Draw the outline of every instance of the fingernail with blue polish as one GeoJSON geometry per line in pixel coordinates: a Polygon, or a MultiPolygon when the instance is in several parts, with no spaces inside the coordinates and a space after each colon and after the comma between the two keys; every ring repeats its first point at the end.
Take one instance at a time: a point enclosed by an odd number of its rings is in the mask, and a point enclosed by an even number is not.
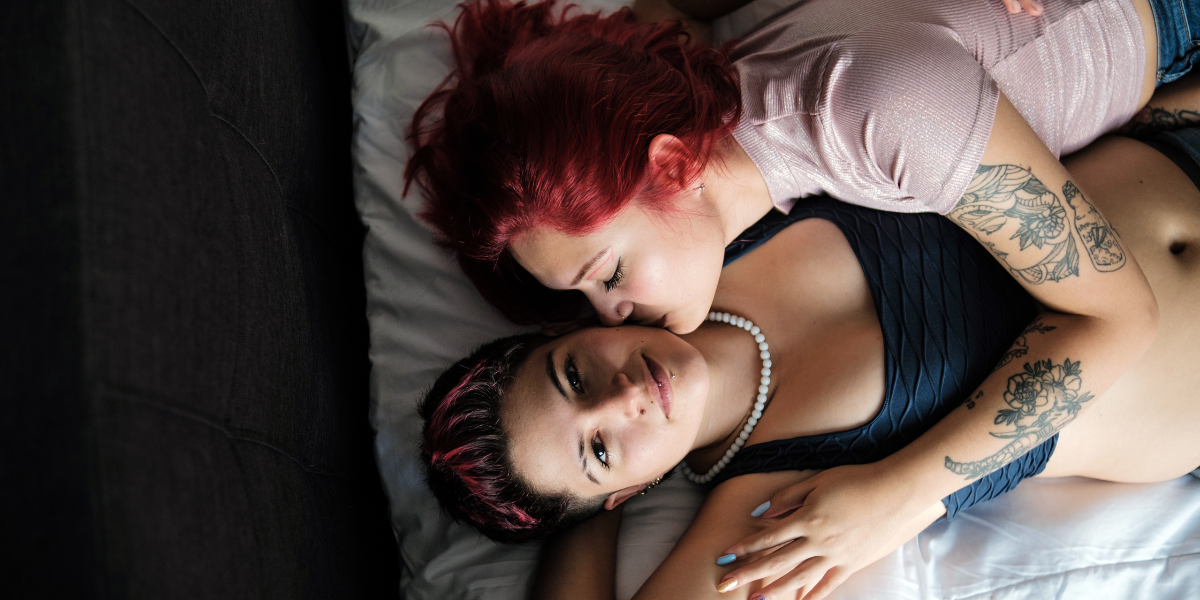
{"type": "Polygon", "coordinates": [[[771,507],[771,503],[772,502],[768,501],[761,504],[751,512],[751,517],[758,517],[765,513],[771,507]]]}
{"type": "Polygon", "coordinates": [[[716,564],[719,566],[724,566],[734,562],[737,558],[735,554],[730,553],[723,555],[716,560],[716,564]]]}

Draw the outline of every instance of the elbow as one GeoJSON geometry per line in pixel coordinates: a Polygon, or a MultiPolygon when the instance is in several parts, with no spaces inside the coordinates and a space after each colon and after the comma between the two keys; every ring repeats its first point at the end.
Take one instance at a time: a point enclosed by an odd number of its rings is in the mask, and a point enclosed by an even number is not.
{"type": "Polygon", "coordinates": [[[1120,334],[1126,347],[1135,361],[1148,351],[1157,336],[1160,319],[1160,312],[1156,297],[1147,285],[1144,291],[1135,298],[1131,298],[1124,312],[1123,310],[1119,320],[1120,334]]]}
{"type": "Polygon", "coordinates": [[[1149,349],[1157,335],[1160,321],[1160,312],[1158,303],[1153,293],[1147,289],[1145,298],[1139,311],[1137,327],[1139,338],[1142,342],[1141,350],[1138,354],[1139,357],[1149,349]]]}

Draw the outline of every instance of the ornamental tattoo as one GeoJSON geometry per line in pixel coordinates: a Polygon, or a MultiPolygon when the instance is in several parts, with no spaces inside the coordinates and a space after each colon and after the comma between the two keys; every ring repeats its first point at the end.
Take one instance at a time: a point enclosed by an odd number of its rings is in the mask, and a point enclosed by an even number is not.
{"type": "Polygon", "coordinates": [[[1026,355],[1028,351],[1028,347],[1027,336],[1034,332],[1042,334],[1055,330],[1056,326],[1047,326],[1042,323],[1042,317],[1038,316],[1031,323],[1017,338],[1013,345],[1000,360],[993,372],[997,371],[1016,359],[1026,355]]]}
{"type": "Polygon", "coordinates": [[[1144,138],[1165,131],[1171,131],[1200,124],[1200,112],[1185,109],[1171,110],[1146,106],[1133,119],[1119,130],[1123,134],[1133,137],[1144,138]]]}
{"type": "Polygon", "coordinates": [[[945,468],[970,480],[986,475],[1002,467],[1048,439],[1077,416],[1083,404],[1094,397],[1090,392],[1081,391],[1082,383],[1080,363],[1066,359],[1063,364],[1054,364],[1048,359],[1024,364],[1024,371],[1010,377],[1004,399],[1008,407],[998,412],[993,424],[1004,427],[1003,431],[990,433],[994,437],[1013,440],[994,455],[980,461],[964,463],[954,461],[948,455],[945,459],[945,468]]]}
{"type": "Polygon", "coordinates": [[[1068,181],[1063,186],[1064,197],[1073,210],[1075,227],[1095,268],[1101,272],[1111,272],[1119,269],[1125,265],[1125,254],[1111,224],[1084,197],[1080,191],[1072,182],[1068,181]]]}
{"type": "Polygon", "coordinates": [[[1012,271],[1028,284],[1039,284],[1048,281],[1059,281],[1071,276],[1078,276],[1079,256],[1063,201],[1028,170],[1016,165],[980,165],[965,193],[950,215],[987,247],[1012,271]]]}

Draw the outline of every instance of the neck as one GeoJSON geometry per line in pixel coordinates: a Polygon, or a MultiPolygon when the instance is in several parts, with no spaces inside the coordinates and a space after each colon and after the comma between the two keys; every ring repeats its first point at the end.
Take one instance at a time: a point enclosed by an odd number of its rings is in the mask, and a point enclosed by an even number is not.
{"type": "Polygon", "coordinates": [[[735,240],[736,236],[755,223],[774,208],[767,185],[760,171],[740,145],[729,135],[718,147],[714,158],[706,169],[703,177],[706,184],[702,194],[715,208],[727,245],[735,240]]]}
{"type": "Polygon", "coordinates": [[[757,346],[749,335],[726,324],[706,322],[693,332],[682,337],[702,354],[707,365],[710,382],[709,394],[702,423],[691,450],[700,449],[727,441],[742,425],[743,421],[753,404],[761,366],[757,346]]]}

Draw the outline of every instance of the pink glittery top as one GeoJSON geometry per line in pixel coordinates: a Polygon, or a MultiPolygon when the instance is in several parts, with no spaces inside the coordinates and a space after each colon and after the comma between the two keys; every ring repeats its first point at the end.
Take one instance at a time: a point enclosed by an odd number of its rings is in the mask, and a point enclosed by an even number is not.
{"type": "Polygon", "coordinates": [[[1132,118],[1137,106],[1145,63],[1145,42],[1136,10],[1129,0],[1046,0],[1044,16],[1009,15],[999,0],[802,0],[745,37],[732,52],[743,90],[744,116],[733,135],[761,171],[776,206],[787,212],[798,197],[822,193],[867,207],[900,212],[948,212],[960,198],[980,162],[992,125],[1001,89],[1054,154],[1070,153],[1132,118]]]}

